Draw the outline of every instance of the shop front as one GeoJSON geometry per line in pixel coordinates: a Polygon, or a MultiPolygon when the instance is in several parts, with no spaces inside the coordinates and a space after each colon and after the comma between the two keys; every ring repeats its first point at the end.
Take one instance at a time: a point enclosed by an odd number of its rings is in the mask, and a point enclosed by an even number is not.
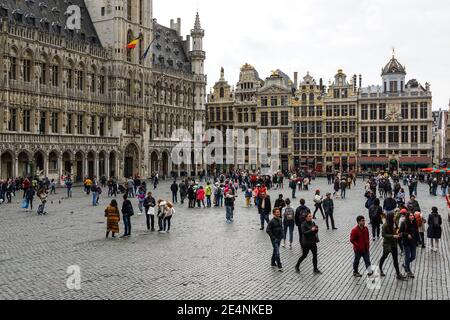
{"type": "Polygon", "coordinates": [[[383,171],[387,169],[389,164],[389,159],[386,157],[361,157],[359,161],[360,166],[362,172],[376,172],[383,171]]]}

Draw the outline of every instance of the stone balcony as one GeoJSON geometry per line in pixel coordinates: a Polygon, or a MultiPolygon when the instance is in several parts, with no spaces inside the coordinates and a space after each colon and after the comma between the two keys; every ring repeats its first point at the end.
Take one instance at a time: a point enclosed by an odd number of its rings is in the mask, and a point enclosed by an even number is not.
{"type": "Polygon", "coordinates": [[[42,135],[38,134],[16,133],[0,133],[0,143],[22,144],[29,145],[35,144],[44,145],[78,145],[101,146],[108,146],[115,147],[119,145],[119,138],[113,137],[84,136],[70,135],[42,135]]]}

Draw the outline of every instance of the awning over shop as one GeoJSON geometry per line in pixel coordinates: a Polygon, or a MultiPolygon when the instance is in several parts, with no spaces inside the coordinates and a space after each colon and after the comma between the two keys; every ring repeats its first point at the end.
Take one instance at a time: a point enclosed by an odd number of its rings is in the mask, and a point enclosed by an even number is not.
{"type": "Polygon", "coordinates": [[[361,157],[360,160],[360,164],[363,165],[387,165],[389,161],[390,160],[386,157],[361,157]]]}
{"type": "Polygon", "coordinates": [[[400,157],[400,165],[411,166],[427,166],[432,165],[433,162],[431,158],[429,157],[400,157]]]}

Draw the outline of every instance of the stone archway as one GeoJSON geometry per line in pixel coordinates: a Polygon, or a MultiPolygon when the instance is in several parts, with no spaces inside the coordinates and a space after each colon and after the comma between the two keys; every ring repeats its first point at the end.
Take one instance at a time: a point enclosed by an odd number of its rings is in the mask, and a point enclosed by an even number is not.
{"type": "Polygon", "coordinates": [[[156,151],[153,151],[150,158],[151,164],[151,174],[158,172],[159,172],[159,159],[158,155],[156,151]]]}
{"type": "Polygon", "coordinates": [[[75,154],[75,173],[74,171],[75,178],[75,182],[82,182],[84,179],[84,156],[83,152],[79,151],[75,154]]]}
{"type": "Polygon", "coordinates": [[[48,160],[48,176],[52,176],[52,178],[59,175],[59,170],[60,170],[59,166],[61,165],[58,161],[58,154],[56,151],[52,151],[49,153],[48,160]]]}
{"type": "Polygon", "coordinates": [[[0,179],[3,179],[14,178],[14,157],[13,153],[9,151],[6,151],[1,154],[0,159],[0,166],[1,170],[0,175],[0,179]]]}
{"type": "Polygon", "coordinates": [[[117,157],[116,152],[112,151],[109,156],[109,177],[116,177],[117,175],[117,170],[116,165],[117,157]]]}
{"type": "Polygon", "coordinates": [[[162,154],[162,173],[164,176],[168,176],[169,174],[169,157],[168,152],[164,151],[162,154]]]}
{"type": "Polygon", "coordinates": [[[28,153],[24,151],[20,152],[17,159],[18,159],[18,170],[17,175],[20,177],[28,177],[32,172],[32,165],[30,161],[30,157],[28,153]]]}
{"type": "Polygon", "coordinates": [[[44,176],[45,174],[45,156],[43,152],[41,151],[36,151],[34,155],[34,168],[32,168],[32,173],[33,173],[38,176],[44,176]]]}
{"type": "Polygon", "coordinates": [[[139,157],[139,150],[137,146],[133,143],[130,143],[125,150],[124,157],[124,177],[128,178],[137,175],[139,175],[139,168],[140,164],[139,157]]]}
{"type": "Polygon", "coordinates": [[[98,158],[99,164],[99,171],[98,173],[99,177],[107,176],[106,167],[106,160],[107,156],[105,152],[103,151],[101,151],[99,155],[99,160],[98,158]]]}
{"type": "Polygon", "coordinates": [[[74,164],[73,161],[73,154],[69,151],[67,151],[63,153],[62,159],[62,163],[63,175],[68,176],[72,176],[73,172],[73,168],[72,170],[74,164]]]}
{"type": "Polygon", "coordinates": [[[87,174],[91,179],[95,177],[95,168],[96,156],[94,152],[92,151],[90,151],[87,156],[87,174]]]}

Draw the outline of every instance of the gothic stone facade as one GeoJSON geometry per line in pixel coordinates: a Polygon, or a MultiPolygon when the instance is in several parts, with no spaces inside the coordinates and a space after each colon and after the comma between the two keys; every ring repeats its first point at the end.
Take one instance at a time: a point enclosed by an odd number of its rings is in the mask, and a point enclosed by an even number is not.
{"type": "Polygon", "coordinates": [[[205,52],[202,47],[203,32],[198,14],[191,33],[193,44],[189,35],[185,40],[180,36],[181,21],[171,21],[170,29],[162,26],[152,17],[152,1],[131,0],[117,1],[103,0],[78,0],[71,3],[81,7],[82,17],[81,31],[66,30],[66,2],[21,2],[10,0],[0,8],[0,161],[0,178],[34,175],[56,178],[70,174],[79,182],[86,176],[113,176],[122,178],[134,175],[147,176],[154,172],[167,175],[173,171],[190,173],[201,168],[185,166],[175,167],[170,164],[172,148],[180,141],[171,134],[177,128],[185,128],[193,132],[194,121],[205,121],[204,103],[206,82],[204,71],[205,52]],[[135,50],[125,48],[128,41],[140,37],[140,42],[135,50]],[[144,52],[150,46],[149,54],[143,60],[144,52]]]}

